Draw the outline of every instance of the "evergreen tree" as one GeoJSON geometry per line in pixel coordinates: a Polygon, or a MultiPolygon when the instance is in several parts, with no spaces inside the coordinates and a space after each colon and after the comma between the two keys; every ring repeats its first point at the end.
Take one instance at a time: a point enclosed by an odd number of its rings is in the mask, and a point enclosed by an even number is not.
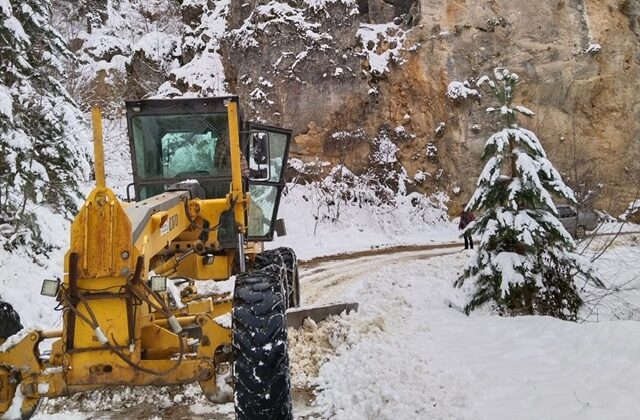
{"type": "Polygon", "coordinates": [[[62,39],[49,23],[50,6],[48,0],[0,0],[0,244],[6,249],[12,249],[19,245],[30,245],[34,252],[43,252],[50,246],[42,240],[39,224],[47,221],[39,221],[36,215],[37,207],[47,207],[56,212],[69,216],[77,210],[78,192],[78,181],[86,177],[88,170],[87,158],[81,147],[82,115],[59,81],[62,73],[61,57],[71,57],[62,39]]]}
{"type": "Polygon", "coordinates": [[[465,309],[467,313],[486,303],[491,303],[500,314],[511,315],[542,314],[575,321],[582,302],[575,280],[581,279],[596,286],[603,286],[587,261],[573,252],[575,243],[558,219],[551,193],[572,203],[576,201],[572,190],[564,184],[560,175],[547,158],[540,141],[533,132],[518,126],[517,115],[532,116],[533,112],[524,107],[512,105],[519,79],[517,75],[502,67],[494,70],[495,81],[486,76],[477,81],[478,87],[488,83],[499,104],[486,110],[497,114],[505,127],[487,140],[482,158],[487,163],[477,182],[477,188],[466,207],[467,211],[485,210],[475,223],[471,223],[466,230],[480,237],[480,245],[456,283],[459,288],[467,282],[473,289],[473,294],[465,309]]]}

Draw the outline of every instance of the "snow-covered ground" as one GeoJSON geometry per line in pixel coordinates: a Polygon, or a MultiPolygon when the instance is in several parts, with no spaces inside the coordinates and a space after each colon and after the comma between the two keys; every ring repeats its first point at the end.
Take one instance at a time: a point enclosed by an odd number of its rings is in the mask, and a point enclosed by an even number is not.
{"type": "MultiPolygon", "coordinates": [[[[612,284],[625,284],[625,290],[598,302],[591,302],[583,312],[588,315],[597,303],[601,308],[599,322],[570,323],[547,317],[501,318],[482,311],[466,316],[457,309],[464,301],[464,293],[451,285],[469,257],[466,252],[450,251],[448,255],[432,256],[434,251],[411,255],[408,262],[401,254],[376,264],[371,261],[361,262],[368,269],[340,292],[358,300],[361,306],[358,313],[329,321],[330,326],[307,325],[301,335],[325,335],[330,356],[322,365],[316,378],[300,373],[294,378],[317,388],[316,409],[322,418],[349,419],[636,419],[640,410],[637,392],[640,387],[640,338],[637,321],[623,319],[622,314],[636,320],[640,301],[640,296],[634,288],[640,288],[639,237],[622,239],[596,265],[612,284]]],[[[327,277],[334,274],[330,263],[320,267],[314,267],[312,271],[326,270],[327,277]]],[[[322,344],[319,338],[307,340],[322,344]]],[[[305,347],[295,342],[293,348],[305,347]]]]}
{"type": "MultiPolygon", "coordinates": [[[[598,269],[613,284],[621,285],[624,290],[589,303],[582,315],[590,322],[572,323],[545,317],[501,318],[485,312],[477,312],[468,317],[456,309],[464,303],[465,293],[451,285],[468,259],[470,253],[456,250],[413,251],[396,254],[384,254],[305,267],[301,272],[304,304],[341,300],[357,300],[361,306],[357,313],[331,319],[317,325],[309,323],[299,331],[290,331],[293,382],[297,390],[310,388],[311,401],[295,404],[297,418],[368,419],[635,419],[640,407],[636,394],[640,386],[640,336],[636,333],[640,311],[640,257],[640,236],[629,235],[617,240],[598,261],[598,269]]],[[[94,393],[89,398],[51,404],[60,412],[55,418],[86,418],[109,409],[132,411],[137,404],[161,407],[179,416],[233,418],[230,405],[214,406],[198,397],[196,384],[178,389],[125,390],[120,393],[94,393]]],[[[37,418],[50,418],[44,413],[37,418]]]]}
{"type": "MultiPolygon", "coordinates": [[[[410,419],[543,419],[633,419],[640,408],[635,391],[640,388],[640,366],[637,362],[640,346],[640,335],[635,334],[640,317],[639,250],[640,236],[628,235],[617,239],[598,261],[599,271],[625,290],[594,297],[583,315],[589,322],[578,324],[542,317],[501,318],[485,312],[465,316],[455,308],[463,304],[464,292],[451,286],[470,254],[456,250],[408,252],[326,263],[302,269],[303,299],[306,304],[339,300],[358,300],[360,311],[291,333],[293,380],[298,389],[312,389],[313,401],[295,405],[302,418],[368,419],[403,418],[410,419]]],[[[366,227],[349,232],[347,227],[323,226],[321,235],[308,235],[304,228],[289,228],[289,235],[277,240],[278,245],[302,247],[305,258],[390,245],[457,240],[453,224],[426,225],[412,235],[408,226],[398,222],[386,230],[359,215],[351,215],[366,227]],[[313,243],[305,249],[305,240],[313,243]]],[[[123,391],[124,395],[95,393],[87,398],[49,406],[61,411],[56,418],[85,418],[109,408],[124,409],[157,397],[163,407],[183,407],[176,415],[232,417],[229,405],[217,407],[199,399],[192,386],[175,390],[123,391]],[[195,411],[183,405],[194,404],[195,411]]],[[[40,282],[33,276],[57,269],[55,260],[36,265],[19,256],[2,254],[2,294],[10,301],[15,298],[26,325],[36,322],[51,327],[57,322],[51,301],[38,295],[40,282]],[[19,281],[23,288],[11,287],[19,281]]],[[[308,224],[293,196],[284,201],[283,212],[308,224]]],[[[599,239],[588,252],[602,248],[606,239],[599,239]]],[[[48,418],[48,412],[38,418],[48,418]]]]}

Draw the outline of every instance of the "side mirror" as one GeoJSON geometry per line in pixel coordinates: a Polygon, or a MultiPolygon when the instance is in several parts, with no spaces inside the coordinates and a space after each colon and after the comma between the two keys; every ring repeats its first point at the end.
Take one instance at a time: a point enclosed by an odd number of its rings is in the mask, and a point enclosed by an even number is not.
{"type": "Polygon", "coordinates": [[[274,229],[278,237],[281,237],[286,236],[287,232],[286,231],[286,227],[284,219],[277,219],[275,222],[274,229]]]}
{"type": "Polygon", "coordinates": [[[268,181],[270,178],[270,154],[269,135],[267,132],[257,131],[251,131],[249,137],[249,176],[251,180],[258,181],[268,181]]]}

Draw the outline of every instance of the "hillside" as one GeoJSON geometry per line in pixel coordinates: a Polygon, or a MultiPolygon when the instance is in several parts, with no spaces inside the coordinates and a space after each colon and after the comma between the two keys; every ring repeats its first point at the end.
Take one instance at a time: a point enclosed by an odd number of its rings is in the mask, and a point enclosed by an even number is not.
{"type": "Polygon", "coordinates": [[[296,135],[295,155],[307,162],[317,159],[345,164],[357,174],[367,166],[376,139],[386,137],[399,147],[399,168],[405,168],[409,189],[424,192],[442,191],[453,197],[452,212],[469,197],[480,166],[478,160],[483,144],[495,123],[482,112],[487,105],[479,97],[457,98],[446,97],[450,82],[472,82],[498,66],[507,66],[522,76],[522,102],[537,113],[528,123],[539,135],[551,157],[580,196],[591,198],[597,194],[597,207],[619,215],[634,198],[640,152],[638,87],[640,43],[640,5],[630,0],[547,0],[539,2],[504,0],[330,0],[250,1],[156,0],[151,2],[84,0],[87,10],[93,10],[89,23],[80,18],[85,12],[64,2],[55,2],[56,24],[78,56],[69,73],[72,94],[83,104],[101,102],[117,116],[122,100],[150,96],[238,94],[243,101],[246,116],[292,128],[296,135]]]}

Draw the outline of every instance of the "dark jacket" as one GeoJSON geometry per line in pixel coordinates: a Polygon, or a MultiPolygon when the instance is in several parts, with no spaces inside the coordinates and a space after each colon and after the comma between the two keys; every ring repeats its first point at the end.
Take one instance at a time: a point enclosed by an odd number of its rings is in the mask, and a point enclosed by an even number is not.
{"type": "Polygon", "coordinates": [[[475,217],[473,213],[469,212],[463,211],[460,217],[459,228],[461,230],[467,227],[471,222],[475,221],[475,217]]]}

